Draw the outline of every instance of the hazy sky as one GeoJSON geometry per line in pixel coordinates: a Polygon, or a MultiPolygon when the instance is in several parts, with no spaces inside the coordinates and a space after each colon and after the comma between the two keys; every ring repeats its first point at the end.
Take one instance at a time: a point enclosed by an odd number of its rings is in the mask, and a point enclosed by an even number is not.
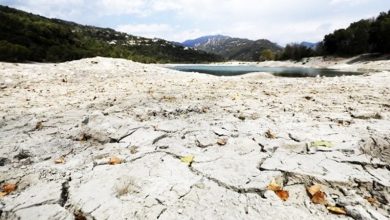
{"type": "Polygon", "coordinates": [[[323,36],[335,29],[347,27],[349,23],[362,19],[376,16],[382,11],[388,11],[390,7],[390,0],[91,0],[0,0],[0,5],[6,5],[45,16],[78,22],[78,23],[110,28],[136,35],[161,38],[174,41],[180,41],[210,34],[221,34],[252,39],[266,38],[283,45],[289,42],[311,41],[313,42],[322,40],[323,36]]]}

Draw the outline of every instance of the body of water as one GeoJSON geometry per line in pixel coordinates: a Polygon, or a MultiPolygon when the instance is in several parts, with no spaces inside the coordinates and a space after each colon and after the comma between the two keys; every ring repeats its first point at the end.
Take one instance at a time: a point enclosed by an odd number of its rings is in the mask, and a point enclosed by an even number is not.
{"type": "Polygon", "coordinates": [[[267,72],[272,74],[276,76],[285,77],[314,77],[318,76],[331,77],[346,75],[361,75],[362,73],[358,72],[354,72],[342,71],[331,69],[308,68],[298,67],[267,67],[244,65],[235,65],[237,66],[229,65],[197,65],[185,65],[169,66],[168,68],[177,70],[185,72],[195,72],[209,74],[219,76],[233,76],[256,72],[267,72]]]}

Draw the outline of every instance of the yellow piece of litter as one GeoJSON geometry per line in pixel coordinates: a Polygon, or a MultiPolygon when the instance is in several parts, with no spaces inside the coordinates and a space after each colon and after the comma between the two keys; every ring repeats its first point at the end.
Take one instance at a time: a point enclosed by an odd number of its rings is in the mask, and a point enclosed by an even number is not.
{"type": "Polygon", "coordinates": [[[184,156],[180,158],[181,162],[186,163],[188,165],[189,165],[193,162],[194,156],[190,155],[186,156],[184,156]]]}

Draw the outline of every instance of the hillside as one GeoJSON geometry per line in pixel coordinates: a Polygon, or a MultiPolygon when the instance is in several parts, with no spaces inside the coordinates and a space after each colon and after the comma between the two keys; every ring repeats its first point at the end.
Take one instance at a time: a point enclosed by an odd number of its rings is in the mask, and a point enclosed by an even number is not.
{"type": "Polygon", "coordinates": [[[380,13],[378,17],[370,19],[365,19],[352,23],[346,29],[339,29],[325,36],[323,42],[323,55],[352,56],[367,53],[390,54],[390,11],[380,13]]]}
{"type": "Polygon", "coordinates": [[[213,36],[206,36],[196,39],[183,42],[183,45],[193,47],[197,49],[223,56],[226,59],[230,60],[251,61],[259,61],[261,51],[266,50],[270,50],[274,52],[281,51],[282,49],[280,46],[268,40],[263,39],[254,41],[247,39],[237,38],[233,38],[225,36],[219,35],[213,36]]]}
{"type": "Polygon", "coordinates": [[[229,39],[231,37],[220,35],[208,35],[210,36],[206,36],[200,37],[196,39],[191,40],[187,40],[182,43],[183,46],[195,48],[204,45],[209,45],[207,46],[217,45],[222,41],[229,39]]]}
{"type": "Polygon", "coordinates": [[[164,63],[171,62],[188,62],[195,63],[202,62],[219,61],[223,58],[205,52],[183,47],[161,39],[151,39],[134,36],[116,31],[111,29],[80,25],[75,23],[65,21],[56,19],[51,19],[3,6],[0,5],[0,61],[23,61],[56,62],[65,61],[89,57],[99,56],[119,58],[124,58],[145,63],[156,62],[164,63]]]}

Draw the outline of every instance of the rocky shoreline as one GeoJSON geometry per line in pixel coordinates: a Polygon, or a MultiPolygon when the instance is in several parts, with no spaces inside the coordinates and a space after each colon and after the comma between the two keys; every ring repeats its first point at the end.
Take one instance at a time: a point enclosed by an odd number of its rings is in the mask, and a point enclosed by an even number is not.
{"type": "Polygon", "coordinates": [[[0,219],[246,219],[388,219],[390,215],[390,72],[390,61],[381,61],[338,65],[343,68],[365,68],[372,71],[366,75],[329,78],[263,78],[252,74],[236,77],[218,77],[201,74],[185,74],[153,65],[147,65],[119,59],[93,58],[57,64],[22,64],[0,63],[0,187],[0,219]],[[308,188],[320,185],[322,198],[319,203],[308,188]]]}

